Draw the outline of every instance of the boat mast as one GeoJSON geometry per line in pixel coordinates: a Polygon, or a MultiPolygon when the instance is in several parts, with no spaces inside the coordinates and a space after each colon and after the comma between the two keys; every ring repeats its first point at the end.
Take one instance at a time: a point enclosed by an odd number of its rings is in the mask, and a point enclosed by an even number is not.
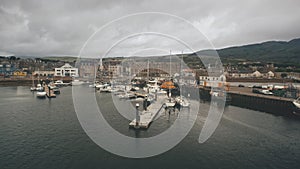
{"type": "MultiPolygon", "coordinates": [[[[171,70],[171,49],[170,52],[170,64],[169,62],[170,66],[170,71],[169,69],[170,73],[170,82],[172,82],[171,79],[172,79],[171,76],[172,75],[171,70]]],[[[169,98],[170,100],[169,101],[171,102],[171,88],[170,87],[172,86],[169,86],[169,98]]]]}
{"type": "Polygon", "coordinates": [[[35,87],[34,82],[34,76],[32,72],[32,87],[35,87]]]}
{"type": "Polygon", "coordinates": [[[149,60],[148,58],[147,65],[147,79],[149,82],[149,60]]]}

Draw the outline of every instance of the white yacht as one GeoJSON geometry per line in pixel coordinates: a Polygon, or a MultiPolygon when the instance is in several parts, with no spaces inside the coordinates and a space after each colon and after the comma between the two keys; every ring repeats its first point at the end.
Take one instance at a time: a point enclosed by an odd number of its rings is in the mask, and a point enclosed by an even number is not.
{"type": "Polygon", "coordinates": [[[71,82],[72,86],[76,86],[84,84],[84,82],[77,79],[76,79],[71,82]]]}
{"type": "Polygon", "coordinates": [[[37,91],[42,91],[43,89],[43,88],[41,84],[37,84],[37,87],[34,89],[37,91]]]}
{"type": "Polygon", "coordinates": [[[100,92],[105,92],[109,93],[112,92],[112,88],[109,86],[105,86],[101,88],[100,87],[100,92]]]}
{"type": "Polygon", "coordinates": [[[58,80],[53,83],[57,86],[67,86],[71,84],[69,83],[65,83],[61,80],[58,80]]]}
{"type": "Polygon", "coordinates": [[[190,107],[190,102],[187,98],[183,96],[180,96],[175,99],[178,103],[179,103],[181,107],[190,107]]]}
{"type": "Polygon", "coordinates": [[[46,96],[46,92],[44,91],[37,91],[36,96],[39,98],[45,98],[46,96]]]}
{"type": "Polygon", "coordinates": [[[154,79],[156,80],[152,80],[148,81],[147,88],[143,90],[145,90],[145,91],[153,93],[159,91],[160,90],[160,86],[158,84],[158,80],[154,79]]]}
{"type": "Polygon", "coordinates": [[[293,103],[299,110],[300,108],[300,97],[298,98],[297,99],[293,101],[293,103]]]}
{"type": "Polygon", "coordinates": [[[33,86],[29,89],[32,91],[36,91],[36,88],[37,87],[33,86]]]}
{"type": "Polygon", "coordinates": [[[293,114],[298,115],[296,116],[300,116],[300,97],[299,97],[293,101],[293,105],[294,104],[296,108],[293,112],[293,114]]]}

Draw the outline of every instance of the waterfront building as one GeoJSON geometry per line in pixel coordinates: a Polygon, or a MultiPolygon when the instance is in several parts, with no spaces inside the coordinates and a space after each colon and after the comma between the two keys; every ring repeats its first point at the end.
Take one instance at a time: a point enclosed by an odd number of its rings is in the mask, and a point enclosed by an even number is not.
{"type": "Polygon", "coordinates": [[[14,65],[13,64],[5,63],[1,63],[0,66],[0,75],[6,76],[7,75],[13,75],[13,72],[16,70],[14,65]]]}
{"type": "Polygon", "coordinates": [[[79,75],[80,77],[89,78],[94,78],[96,74],[97,69],[98,71],[98,66],[96,62],[96,60],[80,60],[81,61],[77,64],[79,64],[78,68],[79,66],[79,75]]]}
{"type": "Polygon", "coordinates": [[[36,76],[38,75],[41,76],[53,77],[55,73],[55,71],[35,71],[31,74],[36,76]]]}
{"type": "Polygon", "coordinates": [[[223,85],[226,81],[226,77],[223,73],[222,75],[218,77],[219,76],[199,76],[199,85],[206,87],[219,87],[223,86],[223,85]]]}
{"type": "Polygon", "coordinates": [[[72,77],[78,77],[79,75],[79,73],[78,68],[76,68],[72,66],[68,63],[66,63],[66,64],[59,68],[55,68],[55,74],[53,75],[63,77],[67,76],[72,77]]]}
{"type": "Polygon", "coordinates": [[[13,76],[25,77],[27,74],[27,72],[22,71],[18,70],[13,72],[13,76]]]}

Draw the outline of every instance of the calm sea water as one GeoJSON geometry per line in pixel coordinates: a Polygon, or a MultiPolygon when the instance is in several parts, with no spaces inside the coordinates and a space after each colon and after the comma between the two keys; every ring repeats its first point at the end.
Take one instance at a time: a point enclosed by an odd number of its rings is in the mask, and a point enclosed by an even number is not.
{"type": "MultiPolygon", "coordinates": [[[[87,136],[81,127],[75,113],[72,100],[72,87],[61,88],[61,93],[56,99],[37,99],[34,93],[30,92],[28,87],[19,87],[0,87],[0,169],[31,169],[35,168],[52,169],[81,169],[98,168],[105,169],[120,168],[124,169],[129,168],[181,168],[208,168],[252,168],[298,168],[300,164],[300,121],[288,118],[231,106],[226,108],[220,124],[211,138],[203,144],[199,144],[197,140],[205,118],[199,115],[194,127],[183,141],[174,148],[164,154],[144,159],[130,159],[111,154],[98,146],[87,136]]],[[[117,117],[114,109],[110,107],[112,103],[107,99],[108,95],[97,94],[98,101],[106,104],[103,113],[114,128],[127,135],[132,136],[134,132],[128,129],[128,120],[122,118],[114,120],[109,120],[111,116],[117,117]]],[[[141,131],[140,136],[145,137],[155,135],[171,125],[163,115],[159,120],[155,121],[148,130],[141,131]]],[[[209,103],[202,103],[200,111],[207,111],[209,103]]]]}

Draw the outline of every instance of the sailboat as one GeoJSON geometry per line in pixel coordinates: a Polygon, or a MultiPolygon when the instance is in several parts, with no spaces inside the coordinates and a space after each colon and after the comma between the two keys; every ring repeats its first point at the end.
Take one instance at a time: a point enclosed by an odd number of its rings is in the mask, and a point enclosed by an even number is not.
{"type": "Polygon", "coordinates": [[[37,87],[36,91],[37,90],[36,96],[39,98],[45,98],[46,96],[46,91],[44,91],[44,89],[41,84],[38,84],[37,87]]]}
{"type": "Polygon", "coordinates": [[[36,88],[34,82],[34,76],[32,74],[32,87],[29,89],[32,91],[36,91],[36,88]]]}

